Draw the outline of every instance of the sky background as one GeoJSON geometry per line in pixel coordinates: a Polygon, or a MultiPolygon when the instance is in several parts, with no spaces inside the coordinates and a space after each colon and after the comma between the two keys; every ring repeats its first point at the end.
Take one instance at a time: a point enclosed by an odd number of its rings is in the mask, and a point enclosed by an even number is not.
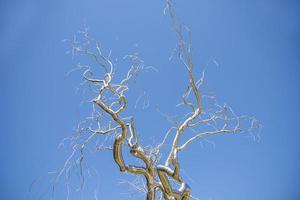
{"type": "MultiPolygon", "coordinates": [[[[57,148],[62,139],[74,134],[74,128],[90,113],[90,105],[81,102],[86,100],[82,92],[76,92],[81,82],[80,73],[66,74],[78,61],[65,53],[69,46],[60,41],[69,38],[86,24],[89,28],[91,33],[102,45],[104,50],[112,50],[114,58],[120,58],[129,53],[138,52],[145,63],[158,69],[158,73],[153,72],[143,73],[132,87],[132,103],[145,90],[149,95],[150,105],[146,110],[139,106],[133,111],[143,143],[159,142],[170,125],[156,110],[157,108],[173,116],[178,111],[175,107],[185,86],[186,76],[184,68],[177,63],[168,60],[175,45],[175,37],[170,28],[168,19],[163,15],[164,1],[128,0],[79,0],[51,1],[25,0],[21,1],[9,0],[1,0],[0,5],[0,89],[1,93],[0,106],[1,137],[0,144],[0,199],[14,200],[41,199],[50,199],[50,182],[54,172],[61,168],[69,153],[67,148],[57,148]]],[[[296,0],[176,0],[176,7],[181,18],[192,29],[194,59],[196,68],[200,71],[208,63],[207,78],[205,84],[205,92],[214,93],[220,102],[225,102],[232,106],[237,114],[247,114],[255,116],[264,125],[258,141],[244,135],[213,137],[209,138],[214,144],[206,142],[192,144],[180,157],[185,181],[192,187],[193,195],[204,200],[300,200],[300,193],[299,100],[300,1],[296,0]],[[218,66],[211,64],[212,58],[219,62],[218,66]]],[[[96,188],[98,199],[144,199],[139,195],[132,196],[125,194],[130,190],[124,185],[119,183],[121,179],[132,180],[133,176],[126,176],[120,173],[112,160],[111,152],[88,153],[87,165],[91,168],[91,176],[86,179],[86,190],[79,192],[71,190],[70,199],[94,199],[94,192],[96,188]]],[[[65,183],[62,179],[58,184],[54,199],[67,199],[65,183]]],[[[122,75],[129,67],[128,63],[117,68],[122,75]]]]}

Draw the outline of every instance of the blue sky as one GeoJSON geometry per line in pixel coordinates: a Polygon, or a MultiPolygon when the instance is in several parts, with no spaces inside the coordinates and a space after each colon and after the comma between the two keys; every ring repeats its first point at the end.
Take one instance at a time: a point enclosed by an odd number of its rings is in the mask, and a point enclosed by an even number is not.
{"type": "MultiPolygon", "coordinates": [[[[143,91],[149,94],[150,106],[146,109],[136,108],[135,112],[137,127],[145,144],[160,140],[170,124],[156,111],[156,107],[172,115],[177,113],[175,106],[178,102],[185,83],[184,68],[168,60],[175,45],[175,38],[163,13],[164,1],[127,0],[45,1],[30,0],[24,1],[5,0],[0,3],[1,38],[0,57],[1,125],[0,156],[1,160],[0,173],[0,199],[49,199],[48,187],[52,174],[47,173],[59,170],[69,152],[56,148],[62,139],[73,134],[74,127],[87,116],[90,110],[89,104],[82,103],[85,99],[81,93],[75,93],[80,84],[80,74],[65,75],[79,60],[72,60],[71,56],[66,54],[67,46],[62,40],[70,37],[85,24],[90,27],[90,32],[103,46],[107,50],[112,49],[114,58],[122,58],[125,54],[137,52],[147,65],[155,66],[160,73],[151,72],[142,74],[132,88],[133,94],[137,95],[143,91]]],[[[205,92],[213,92],[221,102],[225,102],[231,105],[237,113],[255,115],[263,125],[260,141],[255,141],[245,135],[213,137],[209,139],[216,145],[205,142],[192,144],[180,157],[186,181],[191,185],[194,195],[204,200],[279,200],[283,199],[296,200],[300,199],[300,190],[299,129],[299,74],[300,26],[299,22],[300,2],[295,0],[226,0],[178,0],[176,5],[179,15],[192,30],[195,65],[200,70],[212,59],[218,60],[219,67],[209,63],[205,92]]],[[[98,174],[87,180],[87,189],[81,193],[73,191],[69,199],[93,199],[93,189],[98,188],[99,199],[142,199],[142,196],[129,196],[125,194],[129,188],[118,183],[122,179],[133,179],[119,173],[117,167],[112,161],[110,152],[90,153],[88,164],[97,170],[98,174]]],[[[56,199],[66,199],[65,187],[62,180],[58,185],[56,199]]],[[[123,74],[127,68],[122,65],[118,70],[123,74]]]]}

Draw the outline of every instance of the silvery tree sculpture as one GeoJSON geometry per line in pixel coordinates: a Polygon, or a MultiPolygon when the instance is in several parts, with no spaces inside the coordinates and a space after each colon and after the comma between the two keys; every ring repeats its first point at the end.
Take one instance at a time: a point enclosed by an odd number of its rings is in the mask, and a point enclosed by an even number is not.
{"type": "MultiPolygon", "coordinates": [[[[201,92],[201,88],[204,78],[204,69],[201,77],[196,78],[194,74],[194,65],[191,48],[190,37],[190,30],[178,18],[174,9],[172,0],[166,0],[166,6],[164,10],[165,15],[169,16],[172,28],[176,35],[177,41],[176,50],[181,67],[185,68],[188,80],[188,84],[182,96],[182,102],[177,106],[184,106],[188,108],[189,112],[182,116],[182,120],[172,126],[158,145],[150,148],[141,146],[135,130],[134,118],[124,115],[127,105],[132,102],[127,98],[126,93],[129,87],[129,81],[135,77],[144,67],[143,62],[137,55],[127,55],[126,58],[130,60],[131,66],[124,78],[118,81],[115,77],[116,72],[118,71],[110,57],[110,53],[106,54],[102,51],[98,42],[92,38],[86,30],[80,32],[82,41],[75,39],[71,41],[73,55],[83,55],[94,62],[95,66],[80,64],[77,67],[83,71],[83,78],[88,85],[93,96],[90,102],[93,106],[92,117],[88,118],[88,123],[85,123],[79,127],[79,134],[72,139],[76,141],[73,146],[73,154],[78,151],[82,153],[77,163],[81,164],[84,157],[84,148],[96,137],[104,137],[109,135],[113,137],[113,144],[110,146],[103,146],[100,148],[112,150],[113,158],[120,171],[134,175],[143,177],[145,183],[145,187],[136,186],[136,188],[145,194],[147,200],[163,199],[168,200],[179,200],[198,199],[192,196],[192,190],[181,176],[180,161],[177,156],[183,151],[193,142],[211,135],[250,133],[259,129],[260,125],[256,119],[247,115],[237,116],[227,104],[221,105],[217,104],[214,98],[210,97],[204,97],[201,92]],[[125,151],[129,151],[131,156],[141,161],[142,164],[138,166],[129,163],[123,153],[125,151]],[[171,138],[172,143],[169,146],[169,152],[161,151],[161,147],[171,138]],[[194,135],[184,141],[181,136],[192,130],[194,135]],[[203,101],[206,98],[210,98],[214,103],[205,108],[203,101]],[[95,76],[94,69],[102,69],[102,76],[95,76]],[[165,160],[161,160],[161,154],[167,155],[165,160]],[[202,130],[197,131],[198,127],[202,130]]],[[[70,168],[70,159],[68,159],[58,176],[60,176],[70,168]]]]}

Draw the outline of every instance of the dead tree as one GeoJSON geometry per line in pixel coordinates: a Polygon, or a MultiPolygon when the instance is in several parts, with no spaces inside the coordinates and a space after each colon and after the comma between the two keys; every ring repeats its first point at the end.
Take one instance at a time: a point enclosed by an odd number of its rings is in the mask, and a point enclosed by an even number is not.
{"type": "MultiPolygon", "coordinates": [[[[92,116],[88,120],[88,125],[79,128],[79,133],[75,139],[76,143],[73,147],[74,151],[80,151],[81,155],[78,160],[80,164],[84,156],[84,147],[96,137],[112,135],[113,139],[113,143],[111,147],[103,146],[99,148],[104,148],[111,149],[113,153],[113,158],[120,171],[143,177],[146,183],[146,188],[136,188],[146,194],[146,200],[164,199],[169,200],[187,200],[193,198],[191,195],[191,189],[181,176],[180,161],[177,156],[190,145],[194,141],[214,135],[223,134],[231,134],[250,133],[255,130],[259,129],[259,123],[255,118],[247,116],[239,116],[235,114],[231,108],[227,104],[221,105],[217,104],[214,98],[202,95],[201,89],[204,79],[204,70],[201,77],[197,78],[195,77],[189,28],[179,20],[174,9],[172,0],[166,0],[166,6],[164,10],[165,15],[169,16],[171,22],[171,26],[177,38],[176,50],[181,66],[185,68],[188,80],[188,84],[182,96],[182,102],[177,106],[184,106],[189,110],[182,120],[170,128],[165,135],[161,143],[156,146],[149,149],[140,145],[135,128],[134,119],[131,117],[126,117],[124,113],[128,105],[131,101],[126,97],[126,93],[129,87],[129,81],[137,75],[140,71],[144,69],[143,61],[136,55],[129,55],[125,57],[130,60],[131,66],[123,79],[118,81],[115,78],[116,69],[113,61],[110,57],[110,53],[106,55],[102,50],[99,43],[90,36],[87,30],[81,31],[82,41],[72,40],[72,51],[73,55],[83,55],[93,60],[97,66],[83,65],[79,63],[78,68],[83,70],[83,76],[84,80],[89,86],[91,90],[92,98],[90,102],[93,106],[92,116]],[[139,166],[128,164],[122,153],[127,150],[134,157],[144,163],[139,166]],[[169,152],[162,152],[161,148],[170,137],[172,141],[169,152]],[[185,141],[182,141],[182,137],[188,130],[195,134],[185,141]],[[95,68],[103,70],[100,76],[93,72],[95,68]],[[160,160],[160,155],[167,153],[167,158],[165,161],[160,160]],[[204,103],[207,99],[213,102],[206,108],[204,103]],[[88,136],[83,140],[77,139],[84,134],[88,136]],[[197,132],[199,126],[201,130],[197,132]]],[[[69,162],[68,160],[59,175],[68,170],[69,162]]]]}

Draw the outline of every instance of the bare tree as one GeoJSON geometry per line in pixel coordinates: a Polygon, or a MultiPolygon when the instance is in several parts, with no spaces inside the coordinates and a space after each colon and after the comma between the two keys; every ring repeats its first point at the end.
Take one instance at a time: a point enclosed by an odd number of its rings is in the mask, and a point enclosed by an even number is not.
{"type": "MultiPolygon", "coordinates": [[[[260,129],[260,125],[255,118],[245,115],[240,116],[235,114],[230,106],[226,104],[222,105],[218,104],[214,96],[202,95],[201,88],[204,81],[205,69],[199,78],[195,77],[194,70],[195,66],[192,58],[191,35],[189,28],[179,20],[176,14],[172,0],[166,0],[166,6],[164,10],[164,14],[169,16],[172,28],[177,38],[176,51],[181,65],[185,68],[187,75],[188,83],[185,90],[182,95],[182,102],[176,106],[186,107],[188,111],[178,123],[171,120],[173,126],[166,132],[162,142],[155,146],[144,146],[140,145],[138,136],[135,128],[134,118],[129,115],[125,112],[128,104],[131,101],[127,98],[126,94],[128,90],[130,80],[134,79],[142,70],[151,69],[145,66],[143,61],[136,54],[124,56],[131,62],[131,66],[123,79],[119,80],[115,78],[117,70],[109,52],[108,54],[104,53],[99,43],[90,36],[87,29],[84,30],[79,33],[81,40],[75,37],[71,42],[73,56],[82,55],[92,60],[97,67],[89,65],[79,64],[77,68],[83,71],[82,76],[89,89],[91,97],[90,102],[93,108],[92,115],[86,119],[83,123],[78,126],[78,134],[71,138],[72,142],[73,152],[58,175],[59,178],[63,173],[67,174],[72,165],[71,162],[76,152],[80,152],[80,156],[76,160],[82,175],[82,162],[84,158],[84,151],[87,145],[97,137],[101,136],[113,138],[113,145],[98,145],[98,150],[108,149],[112,151],[114,160],[120,171],[128,173],[138,177],[142,177],[146,185],[128,181],[127,183],[139,191],[145,193],[147,200],[163,199],[170,200],[187,200],[192,198],[196,199],[191,194],[191,189],[181,176],[180,161],[177,156],[193,142],[213,135],[224,134],[229,134],[252,133],[260,129]],[[123,151],[129,151],[131,156],[139,160],[141,165],[132,165],[128,163],[123,155],[123,151]],[[182,135],[189,131],[194,135],[183,142],[182,135]],[[167,146],[166,141],[167,139],[172,141],[168,151],[162,151],[162,146],[167,146]],[[168,155],[165,161],[160,159],[162,154],[168,155]]],[[[84,176],[82,176],[81,187],[84,185],[84,176]]]]}

